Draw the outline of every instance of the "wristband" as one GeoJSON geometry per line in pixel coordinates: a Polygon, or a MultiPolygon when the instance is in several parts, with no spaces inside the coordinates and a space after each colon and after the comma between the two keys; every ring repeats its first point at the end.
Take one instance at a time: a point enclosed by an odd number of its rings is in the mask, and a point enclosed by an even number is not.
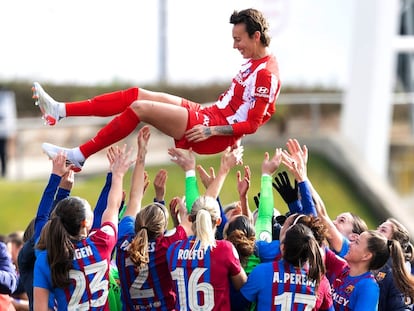
{"type": "Polygon", "coordinates": [[[195,171],[196,170],[192,169],[185,172],[186,179],[188,177],[193,177],[197,175],[195,175],[195,171]]]}

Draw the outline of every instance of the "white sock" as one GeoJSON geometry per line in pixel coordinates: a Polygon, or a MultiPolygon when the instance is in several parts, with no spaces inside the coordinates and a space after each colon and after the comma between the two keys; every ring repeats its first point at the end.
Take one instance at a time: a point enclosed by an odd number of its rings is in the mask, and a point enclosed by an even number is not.
{"type": "Polygon", "coordinates": [[[86,159],[84,155],[82,153],[79,147],[75,147],[77,148],[72,148],[71,151],[73,156],[76,161],[80,162],[84,162],[86,159]]]}
{"type": "Polygon", "coordinates": [[[65,103],[60,102],[56,102],[58,103],[58,112],[60,117],[66,117],[66,107],[65,103]]]}

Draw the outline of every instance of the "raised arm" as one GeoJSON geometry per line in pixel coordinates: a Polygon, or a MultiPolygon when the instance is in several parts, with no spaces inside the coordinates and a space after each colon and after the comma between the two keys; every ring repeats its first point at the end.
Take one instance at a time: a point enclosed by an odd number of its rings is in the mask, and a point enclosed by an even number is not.
{"type": "Polygon", "coordinates": [[[164,169],[160,169],[157,173],[154,179],[153,183],[155,194],[154,202],[157,202],[162,204],[165,205],[165,201],[166,185],[168,177],[168,171],[164,169]]]}
{"type": "Polygon", "coordinates": [[[108,198],[108,202],[107,207],[102,216],[102,225],[106,222],[110,222],[118,226],[118,217],[119,207],[121,203],[122,199],[122,195],[123,179],[125,174],[134,161],[129,159],[132,150],[126,151],[126,144],[121,149],[117,147],[110,147],[108,151],[112,153],[112,156],[114,160],[113,164],[111,168],[112,173],[112,177],[111,188],[109,192],[108,198]]]}
{"type": "Polygon", "coordinates": [[[145,126],[140,129],[138,134],[137,139],[138,150],[134,169],[132,175],[130,192],[129,199],[126,209],[123,216],[130,216],[135,217],[138,212],[140,211],[145,187],[145,161],[147,152],[147,148],[150,137],[150,130],[149,126],[145,126]]]}
{"type": "Polygon", "coordinates": [[[181,167],[185,173],[186,178],[185,181],[185,196],[187,212],[190,213],[192,206],[194,202],[199,196],[199,191],[195,173],[196,162],[194,154],[191,149],[186,152],[176,148],[169,148],[168,153],[171,157],[171,161],[175,163],[181,167]]]}
{"type": "Polygon", "coordinates": [[[262,164],[262,168],[261,185],[260,196],[257,220],[255,224],[256,234],[256,239],[270,242],[272,239],[272,223],[274,204],[272,180],[272,176],[280,165],[282,160],[282,148],[276,148],[274,154],[271,159],[269,155],[266,151],[262,164]]]}
{"type": "Polygon", "coordinates": [[[111,154],[108,149],[106,156],[107,154],[107,158],[109,165],[109,167],[108,172],[105,179],[105,183],[101,191],[94,209],[94,219],[92,227],[94,229],[100,228],[101,227],[102,215],[105,210],[107,206],[107,202],[112,180],[112,174],[111,170],[113,163],[114,159],[111,156],[111,154]]]}
{"type": "Polygon", "coordinates": [[[70,168],[62,177],[56,194],[55,199],[53,206],[54,206],[60,201],[65,198],[69,196],[71,191],[73,188],[74,184],[75,172],[71,169],[70,168]]]}
{"type": "Polygon", "coordinates": [[[327,212],[324,202],[308,178],[306,169],[308,158],[308,150],[306,146],[302,147],[296,139],[289,139],[287,143],[288,151],[283,153],[283,162],[294,175],[298,182],[306,181],[311,193],[311,199],[314,203],[317,215],[322,221],[328,229],[328,240],[331,248],[337,252],[341,251],[343,243],[343,237],[330,218],[327,212]]]}
{"type": "Polygon", "coordinates": [[[251,175],[250,168],[248,165],[244,165],[244,174],[243,179],[241,172],[237,170],[237,188],[239,195],[239,199],[241,204],[242,214],[248,217],[248,218],[252,223],[253,219],[252,214],[249,207],[248,200],[248,191],[250,187],[250,179],[251,175]]]}
{"type": "MultiPolygon", "coordinates": [[[[208,188],[210,184],[214,181],[215,177],[216,177],[214,168],[210,166],[208,172],[204,168],[202,165],[197,165],[196,168],[199,176],[206,190],[208,188]]],[[[220,224],[217,227],[216,235],[216,239],[222,239],[222,234],[225,226],[228,221],[227,217],[223,209],[219,196],[216,198],[219,205],[220,211],[220,216],[222,220],[220,224]]]]}
{"type": "Polygon", "coordinates": [[[297,180],[295,179],[293,188],[291,184],[289,177],[286,171],[284,171],[277,174],[274,178],[274,182],[272,183],[273,187],[280,195],[284,201],[287,205],[291,214],[296,213],[302,213],[303,209],[302,205],[299,199],[299,193],[297,180]]]}
{"type": "Polygon", "coordinates": [[[235,165],[243,163],[242,160],[244,148],[241,146],[232,150],[229,146],[222,154],[220,166],[216,177],[206,190],[205,195],[217,198],[220,192],[224,182],[229,172],[235,165]]]}
{"type": "Polygon", "coordinates": [[[176,226],[181,225],[185,231],[187,235],[188,236],[193,235],[192,228],[192,224],[189,220],[187,210],[185,204],[185,199],[180,197],[175,197],[171,200],[170,205],[170,209],[171,215],[175,214],[175,220],[173,215],[174,226],[176,226]]]}
{"type": "Polygon", "coordinates": [[[301,204],[303,208],[302,213],[316,215],[315,204],[312,195],[311,183],[310,182],[307,174],[308,150],[306,146],[301,147],[299,143],[296,139],[289,139],[287,143],[288,151],[284,151],[283,156],[283,162],[290,172],[294,175],[295,179],[298,183],[299,190],[301,195],[301,204]]]}
{"type": "Polygon", "coordinates": [[[37,213],[35,220],[34,233],[34,242],[40,237],[40,233],[43,227],[48,220],[53,207],[53,204],[57,189],[60,183],[63,176],[68,173],[72,166],[66,166],[66,154],[62,152],[56,155],[52,160],[52,170],[49,181],[45,189],[41,199],[39,205],[37,213]]]}

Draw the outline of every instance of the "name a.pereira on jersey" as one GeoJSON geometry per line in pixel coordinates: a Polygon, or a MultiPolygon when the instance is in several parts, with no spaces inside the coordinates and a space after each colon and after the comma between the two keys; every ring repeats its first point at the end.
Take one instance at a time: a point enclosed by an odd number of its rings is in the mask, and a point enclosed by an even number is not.
{"type": "Polygon", "coordinates": [[[308,279],[306,275],[297,274],[293,273],[284,273],[274,272],[273,281],[273,283],[287,283],[299,285],[303,285],[315,287],[316,283],[316,282],[317,281],[308,279]]]}
{"type": "Polygon", "coordinates": [[[79,248],[74,250],[74,259],[79,259],[88,257],[93,255],[93,254],[92,250],[90,246],[84,246],[86,247],[79,248]]]}
{"type": "Polygon", "coordinates": [[[195,250],[181,249],[178,252],[178,260],[191,260],[196,259],[200,260],[204,259],[204,254],[205,254],[204,250],[200,249],[195,250]]]}

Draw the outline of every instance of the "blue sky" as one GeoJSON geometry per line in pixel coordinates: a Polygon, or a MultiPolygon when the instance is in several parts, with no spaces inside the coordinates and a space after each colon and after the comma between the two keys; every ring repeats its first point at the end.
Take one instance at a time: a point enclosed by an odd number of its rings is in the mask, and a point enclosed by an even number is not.
{"type": "MultiPolygon", "coordinates": [[[[4,1],[0,3],[2,38],[0,58],[0,80],[21,79],[36,80],[42,82],[91,84],[115,81],[126,81],[138,84],[156,81],[158,76],[158,0],[145,1],[131,0],[110,1],[106,0],[77,0],[67,1],[45,0],[21,0],[17,1],[4,1]]],[[[273,28],[272,50],[279,59],[282,82],[289,85],[343,87],[347,82],[347,68],[352,30],[353,8],[356,0],[209,0],[166,0],[168,8],[168,56],[167,79],[172,83],[226,82],[236,73],[243,60],[237,51],[232,48],[231,25],[228,21],[233,10],[254,7],[261,9],[266,13],[273,28]]]]}

